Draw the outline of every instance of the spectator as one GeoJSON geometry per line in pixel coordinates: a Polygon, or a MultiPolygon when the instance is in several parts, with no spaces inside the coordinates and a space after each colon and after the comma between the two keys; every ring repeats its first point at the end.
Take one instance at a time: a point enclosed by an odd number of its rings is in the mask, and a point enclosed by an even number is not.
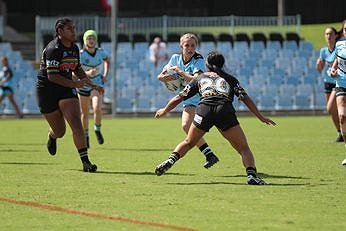
{"type": "Polygon", "coordinates": [[[13,106],[14,107],[19,118],[23,118],[23,114],[19,108],[19,107],[15,99],[13,88],[14,81],[13,80],[13,73],[9,65],[9,62],[7,57],[3,56],[2,58],[1,56],[1,61],[2,67],[0,75],[0,104],[6,96],[8,98],[10,102],[13,106]]]}
{"type": "Polygon", "coordinates": [[[164,62],[168,59],[168,55],[166,49],[166,44],[163,42],[162,42],[160,37],[155,37],[152,44],[149,46],[149,50],[150,60],[157,68],[158,63],[160,62],[164,62]]]}

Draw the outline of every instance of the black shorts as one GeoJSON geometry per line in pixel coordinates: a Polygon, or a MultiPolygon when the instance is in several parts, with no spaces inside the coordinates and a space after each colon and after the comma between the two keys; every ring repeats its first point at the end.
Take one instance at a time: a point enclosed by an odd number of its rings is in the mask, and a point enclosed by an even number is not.
{"type": "Polygon", "coordinates": [[[198,105],[196,109],[196,113],[193,122],[196,127],[205,131],[208,132],[210,128],[211,128],[215,125],[218,128],[223,131],[225,131],[230,128],[237,126],[239,123],[235,114],[235,110],[231,103],[227,103],[223,105],[212,106],[203,104],[198,105]]]}
{"type": "Polygon", "coordinates": [[[336,92],[336,96],[346,96],[346,88],[340,87],[336,87],[335,90],[336,92]]]}
{"type": "Polygon", "coordinates": [[[38,87],[36,88],[37,92],[37,96],[39,109],[42,114],[50,113],[55,111],[60,108],[59,107],[59,101],[63,99],[71,98],[75,98],[78,99],[78,97],[77,92],[75,88],[68,88],[60,86],[48,85],[50,86],[42,87],[38,87]]]}
{"type": "Polygon", "coordinates": [[[77,89],[78,94],[80,94],[82,96],[86,96],[87,97],[91,95],[91,91],[94,89],[87,90],[83,89],[77,89]]]}
{"type": "Polygon", "coordinates": [[[335,88],[336,84],[332,83],[325,82],[324,85],[324,91],[327,95],[327,93],[331,93],[335,88]]]}

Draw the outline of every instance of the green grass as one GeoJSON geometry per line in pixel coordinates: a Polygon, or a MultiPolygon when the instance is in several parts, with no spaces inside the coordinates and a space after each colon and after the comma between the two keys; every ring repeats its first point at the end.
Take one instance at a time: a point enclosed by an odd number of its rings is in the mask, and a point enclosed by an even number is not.
{"type": "Polygon", "coordinates": [[[103,126],[105,144],[99,147],[93,134],[91,134],[90,158],[98,165],[99,171],[94,174],[82,172],[80,162],[72,141],[70,130],[58,143],[58,154],[52,158],[45,149],[47,126],[43,119],[0,120],[0,183],[0,230],[179,230],[152,226],[148,222],[163,224],[199,230],[344,230],[346,226],[344,205],[346,188],[345,184],[346,170],[339,164],[345,156],[345,146],[334,142],[336,135],[329,116],[317,116],[295,117],[273,117],[279,126],[273,127],[265,126],[253,117],[239,117],[255,156],[258,169],[265,180],[270,184],[266,186],[247,186],[245,173],[238,155],[214,128],[206,137],[207,141],[220,158],[220,162],[215,166],[207,170],[202,167],[204,159],[198,150],[194,149],[163,176],[158,177],[153,174],[154,167],[168,156],[171,150],[185,136],[180,128],[180,118],[163,118],[159,120],[148,118],[129,119],[125,118],[104,119],[103,126]],[[95,216],[82,216],[78,214],[51,210],[1,201],[1,197],[18,201],[30,202],[95,214],[95,216]],[[132,219],[145,224],[136,224],[128,221],[110,220],[109,216],[132,219]]]}

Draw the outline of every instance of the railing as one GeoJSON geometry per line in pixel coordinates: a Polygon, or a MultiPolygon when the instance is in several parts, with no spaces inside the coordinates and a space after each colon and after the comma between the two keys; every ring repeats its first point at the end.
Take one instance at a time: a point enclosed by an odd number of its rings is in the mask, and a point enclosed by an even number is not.
{"type": "MultiPolygon", "coordinates": [[[[293,31],[300,34],[301,19],[300,15],[292,16],[285,16],[281,18],[275,16],[265,17],[250,17],[229,15],[231,16],[199,17],[188,17],[166,16],[153,17],[133,18],[117,18],[117,29],[118,33],[124,33],[130,35],[137,33],[144,33],[148,38],[151,33],[157,33],[162,34],[164,41],[169,33],[178,33],[191,32],[195,33],[210,32],[217,34],[222,32],[226,32],[232,34],[239,32],[243,32],[260,31],[264,33],[274,31],[284,32],[293,31]]],[[[108,34],[111,38],[111,24],[110,17],[90,16],[72,16],[73,19],[80,34],[87,29],[94,29],[100,34],[108,34]]],[[[36,61],[39,61],[40,56],[43,46],[42,36],[45,34],[54,34],[54,23],[58,17],[46,17],[36,16],[36,61]]],[[[1,25],[0,32],[1,34],[1,25]]]]}
{"type": "Polygon", "coordinates": [[[4,39],[3,38],[4,34],[4,26],[5,28],[4,22],[4,18],[1,14],[0,16],[0,38],[4,39]]]}

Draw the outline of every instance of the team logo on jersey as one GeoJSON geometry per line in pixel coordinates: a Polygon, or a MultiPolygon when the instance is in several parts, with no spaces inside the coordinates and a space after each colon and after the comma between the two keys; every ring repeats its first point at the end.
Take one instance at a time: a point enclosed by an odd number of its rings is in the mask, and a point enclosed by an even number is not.
{"type": "Polygon", "coordinates": [[[49,67],[58,67],[59,65],[59,61],[53,60],[46,60],[46,66],[49,67]]]}

